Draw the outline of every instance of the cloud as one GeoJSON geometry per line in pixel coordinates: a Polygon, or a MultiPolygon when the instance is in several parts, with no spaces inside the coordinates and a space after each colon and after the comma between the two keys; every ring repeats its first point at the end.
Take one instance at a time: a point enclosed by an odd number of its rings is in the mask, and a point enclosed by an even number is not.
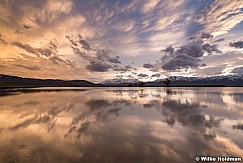
{"type": "Polygon", "coordinates": [[[114,57],[111,57],[110,54],[110,50],[108,49],[97,50],[95,54],[93,55],[92,56],[87,54],[86,52],[82,51],[78,48],[73,47],[73,49],[74,53],[79,55],[82,58],[90,62],[89,63],[86,67],[88,70],[96,72],[104,72],[109,71],[110,68],[113,68],[114,71],[129,71],[131,68],[128,66],[124,66],[124,67],[117,64],[121,64],[121,63],[118,56],[114,57]]]}
{"type": "Polygon", "coordinates": [[[80,45],[81,45],[82,48],[86,50],[93,50],[91,47],[89,42],[83,38],[83,36],[79,34],[75,35],[72,35],[68,36],[68,35],[64,37],[66,38],[70,41],[72,45],[76,47],[80,45]]]}
{"type": "Polygon", "coordinates": [[[125,76],[122,75],[116,75],[117,78],[121,78],[125,76]]]}
{"type": "Polygon", "coordinates": [[[238,68],[234,68],[231,72],[232,73],[239,74],[243,74],[243,67],[236,67],[238,68]]]}
{"type": "Polygon", "coordinates": [[[214,41],[215,42],[221,42],[225,40],[225,38],[221,38],[214,41]]]}
{"type": "Polygon", "coordinates": [[[229,45],[232,47],[237,48],[243,48],[243,40],[240,41],[232,42],[231,41],[229,45]]]}
{"type": "Polygon", "coordinates": [[[213,38],[213,35],[209,34],[211,33],[205,33],[204,31],[201,35],[201,38],[204,39],[208,39],[213,38]]]}
{"type": "Polygon", "coordinates": [[[194,41],[186,45],[180,47],[177,51],[177,52],[187,54],[188,56],[195,57],[202,57],[204,53],[202,47],[202,40],[197,40],[195,41],[194,41]]]}
{"type": "Polygon", "coordinates": [[[234,129],[243,130],[243,124],[239,123],[240,124],[234,125],[231,127],[234,129]]]}
{"type": "Polygon", "coordinates": [[[26,29],[30,29],[33,28],[29,25],[24,24],[23,27],[26,29]]]}
{"type": "Polygon", "coordinates": [[[146,77],[150,76],[146,74],[141,73],[136,76],[141,77],[143,78],[146,77]]]}
{"type": "Polygon", "coordinates": [[[88,70],[96,72],[104,72],[109,71],[110,68],[112,68],[112,66],[106,63],[99,61],[91,61],[86,67],[88,70]]]}
{"type": "Polygon", "coordinates": [[[2,43],[6,45],[8,44],[8,42],[4,40],[1,34],[0,35],[0,43],[2,43]]]}
{"type": "Polygon", "coordinates": [[[161,77],[161,74],[159,73],[158,73],[151,75],[152,79],[154,77],[158,78],[161,77]]]}
{"type": "Polygon", "coordinates": [[[202,63],[200,66],[200,67],[204,67],[208,65],[206,63],[202,63]]]}
{"type": "Polygon", "coordinates": [[[214,52],[218,53],[222,53],[223,52],[219,50],[217,45],[215,44],[211,45],[208,43],[202,45],[203,50],[207,52],[208,54],[212,54],[214,52]]]}
{"type": "MultiPolygon", "coordinates": [[[[5,74],[16,76],[31,78],[52,79],[66,79],[64,80],[71,79],[75,80],[78,79],[86,79],[89,77],[91,77],[86,69],[77,65],[73,61],[67,60],[59,61],[61,60],[52,61],[49,59],[33,56],[26,54],[20,53],[20,57],[16,57],[2,60],[1,65],[5,67],[1,68],[0,69],[0,73],[5,74]],[[82,77],[77,77],[80,75],[82,77]],[[40,68],[40,70],[37,69],[40,68]]],[[[98,75],[97,76],[100,78],[98,75]]]]}
{"type": "Polygon", "coordinates": [[[121,61],[119,60],[119,56],[117,56],[113,57],[114,52],[110,49],[108,47],[104,48],[98,48],[96,49],[91,47],[90,43],[86,40],[79,34],[75,35],[67,36],[65,36],[70,42],[72,44],[71,48],[72,48],[74,53],[77,54],[84,59],[90,61],[104,62],[107,64],[121,64],[121,61]],[[80,46],[81,44],[81,48],[80,46]]]}
{"type": "Polygon", "coordinates": [[[195,73],[198,75],[202,75],[213,76],[222,74],[223,70],[225,69],[227,65],[226,64],[211,66],[209,67],[208,65],[207,67],[202,64],[200,67],[202,68],[196,70],[195,73]]]}
{"type": "Polygon", "coordinates": [[[42,55],[49,57],[50,56],[54,53],[53,52],[51,49],[47,48],[39,48],[35,50],[42,55]]]}
{"type": "Polygon", "coordinates": [[[107,49],[103,49],[97,50],[96,55],[98,60],[103,61],[104,61],[117,64],[121,64],[120,60],[119,62],[119,58],[118,56],[114,57],[111,56],[112,52],[113,53],[110,49],[106,48],[107,49]]]}
{"type": "Polygon", "coordinates": [[[113,70],[116,71],[125,72],[130,71],[134,68],[133,67],[129,65],[125,66],[115,65],[114,67],[113,65],[113,70]]]}
{"type": "Polygon", "coordinates": [[[30,53],[38,55],[38,53],[36,49],[27,44],[23,44],[19,42],[15,41],[17,42],[13,42],[12,45],[16,46],[25,50],[30,53]]]}
{"type": "Polygon", "coordinates": [[[216,36],[218,35],[225,34],[233,28],[242,21],[243,10],[242,12],[243,5],[242,1],[238,0],[234,1],[228,0],[221,1],[223,0],[216,0],[212,2],[212,4],[206,7],[205,8],[200,16],[198,17],[197,22],[203,25],[205,31],[209,33],[211,33],[216,36]]]}
{"type": "Polygon", "coordinates": [[[38,56],[42,56],[40,55],[44,56],[49,57],[52,55],[55,55],[55,53],[57,49],[52,45],[51,48],[34,48],[31,46],[27,44],[23,44],[19,42],[13,42],[12,45],[16,46],[25,50],[30,53],[35,54],[38,56]]]}
{"type": "Polygon", "coordinates": [[[72,47],[74,53],[78,55],[82,58],[86,60],[91,61],[93,60],[91,56],[87,55],[86,52],[82,51],[78,48],[74,47],[72,47]]]}
{"type": "Polygon", "coordinates": [[[176,50],[171,46],[169,46],[165,49],[161,51],[165,53],[161,58],[162,64],[162,69],[170,71],[184,69],[192,68],[196,68],[200,66],[200,63],[201,59],[204,55],[206,53],[210,55],[214,52],[217,53],[221,53],[223,52],[218,49],[218,44],[212,44],[212,45],[206,40],[213,37],[211,34],[206,33],[202,33],[199,37],[200,38],[196,37],[191,38],[188,44],[181,46],[176,50]]]}
{"type": "Polygon", "coordinates": [[[68,36],[64,36],[73,44],[71,45],[78,46],[77,42],[72,39],[72,37],[68,36]]]}
{"type": "Polygon", "coordinates": [[[159,2],[159,0],[148,0],[150,1],[145,1],[145,2],[142,8],[141,7],[141,11],[144,13],[147,13],[152,10],[152,9],[156,7],[156,6],[159,2]]]}
{"type": "Polygon", "coordinates": [[[37,15],[36,19],[38,20],[38,18],[41,22],[50,24],[54,22],[58,19],[60,19],[62,15],[66,15],[66,14],[70,13],[71,10],[73,6],[73,0],[58,0],[60,1],[52,0],[48,0],[44,5],[37,15]]]}
{"type": "Polygon", "coordinates": [[[166,46],[166,49],[160,51],[162,51],[166,53],[173,53],[174,52],[174,48],[172,46],[168,46],[167,48],[166,46]]]}
{"type": "Polygon", "coordinates": [[[190,67],[194,68],[199,66],[199,61],[201,60],[195,57],[190,56],[184,53],[181,53],[177,51],[178,52],[174,52],[172,55],[168,56],[167,55],[162,57],[163,61],[163,64],[161,68],[165,70],[169,70],[170,71],[180,69],[188,69],[190,67]]]}
{"type": "Polygon", "coordinates": [[[56,64],[60,63],[60,62],[64,63],[69,66],[74,66],[74,62],[72,62],[69,60],[68,59],[66,60],[61,59],[58,55],[57,57],[57,47],[54,42],[51,41],[49,44],[51,45],[47,48],[35,48],[31,46],[28,44],[23,44],[19,42],[13,42],[12,45],[15,46],[19,47],[19,48],[23,49],[32,54],[34,54],[38,57],[45,57],[49,60],[56,64]]]}
{"type": "Polygon", "coordinates": [[[190,67],[194,68],[199,66],[200,57],[202,57],[204,53],[202,46],[203,42],[200,38],[199,40],[194,40],[190,42],[186,45],[180,47],[175,51],[173,47],[169,46],[165,50],[161,50],[165,52],[165,55],[161,57],[162,65],[161,69],[162,68],[165,70],[170,70],[168,71],[182,69],[187,69],[190,67]]]}
{"type": "Polygon", "coordinates": [[[80,39],[79,42],[82,46],[83,48],[87,50],[91,50],[91,48],[89,42],[86,40],[80,35],[78,35],[80,39]]]}
{"type": "Polygon", "coordinates": [[[83,59],[89,61],[89,64],[85,66],[88,70],[95,72],[105,72],[109,71],[109,69],[113,68],[114,71],[123,71],[121,72],[129,71],[131,68],[128,66],[120,66],[121,63],[120,58],[119,56],[111,56],[115,54],[111,49],[107,48],[109,47],[99,49],[91,48],[91,45],[85,40],[84,40],[82,36],[78,34],[79,35],[73,36],[66,36],[66,37],[70,42],[72,44],[71,48],[72,48],[74,53],[78,55],[83,59]],[[78,46],[81,45],[82,47],[78,46]]]}
{"type": "Polygon", "coordinates": [[[30,53],[35,54],[38,56],[42,56],[40,55],[44,56],[49,57],[52,55],[55,55],[57,51],[57,49],[56,44],[55,46],[53,42],[52,41],[50,47],[48,48],[34,48],[31,46],[27,44],[23,44],[19,42],[16,41],[11,44],[25,50],[30,53]]]}
{"type": "Polygon", "coordinates": [[[143,63],[143,67],[149,69],[155,67],[153,65],[149,63],[145,63],[144,65],[143,63]]]}
{"type": "Polygon", "coordinates": [[[41,68],[37,66],[31,66],[19,64],[14,64],[14,66],[20,67],[25,69],[32,70],[41,70],[41,68]]]}
{"type": "Polygon", "coordinates": [[[59,62],[66,63],[66,62],[59,57],[57,56],[53,56],[49,58],[49,60],[56,64],[61,63],[59,62]]]}

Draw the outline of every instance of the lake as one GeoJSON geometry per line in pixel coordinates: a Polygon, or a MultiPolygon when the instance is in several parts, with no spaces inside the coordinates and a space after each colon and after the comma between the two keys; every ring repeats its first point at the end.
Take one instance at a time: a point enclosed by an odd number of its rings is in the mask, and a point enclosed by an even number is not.
{"type": "Polygon", "coordinates": [[[73,163],[78,162],[86,163],[101,162],[109,163],[118,162],[125,163],[146,162],[150,163],[171,162],[194,162],[196,156],[204,156],[243,157],[243,88],[144,88],[110,88],[42,88],[17,90],[0,96],[0,162],[27,162],[29,163],[38,162],[64,163],[69,162],[73,163]]]}

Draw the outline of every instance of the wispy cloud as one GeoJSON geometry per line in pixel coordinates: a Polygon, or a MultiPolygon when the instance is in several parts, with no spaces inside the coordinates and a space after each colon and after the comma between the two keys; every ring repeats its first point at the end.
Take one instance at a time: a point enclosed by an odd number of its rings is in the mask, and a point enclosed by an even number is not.
{"type": "Polygon", "coordinates": [[[205,31],[211,33],[216,36],[217,35],[225,34],[233,28],[242,21],[243,16],[243,12],[242,10],[243,6],[243,2],[240,0],[233,1],[229,0],[225,0],[223,1],[219,0],[215,0],[211,5],[207,6],[200,16],[198,20],[197,21],[204,26],[205,31]]]}

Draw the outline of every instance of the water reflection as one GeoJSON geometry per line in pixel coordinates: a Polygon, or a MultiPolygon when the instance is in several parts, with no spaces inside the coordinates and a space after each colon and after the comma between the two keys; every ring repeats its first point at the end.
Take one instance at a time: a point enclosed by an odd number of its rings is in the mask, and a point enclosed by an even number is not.
{"type": "Polygon", "coordinates": [[[60,89],[51,89],[45,88],[44,90],[24,91],[15,90],[16,94],[12,92],[7,96],[0,96],[0,151],[0,162],[193,162],[196,155],[227,156],[243,156],[242,128],[243,120],[243,88],[173,88],[169,89],[165,88],[92,88],[78,91],[78,89],[68,90],[64,91],[60,89]]]}

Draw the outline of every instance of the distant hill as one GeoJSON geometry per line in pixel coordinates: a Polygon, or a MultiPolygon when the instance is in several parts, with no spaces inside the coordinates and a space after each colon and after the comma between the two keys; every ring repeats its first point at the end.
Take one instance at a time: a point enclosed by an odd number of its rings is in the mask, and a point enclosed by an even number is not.
{"type": "Polygon", "coordinates": [[[84,80],[65,80],[47,79],[41,79],[25,78],[13,76],[7,75],[0,75],[0,86],[3,87],[23,87],[42,86],[52,86],[71,87],[89,87],[98,86],[100,85],[84,80]]]}

